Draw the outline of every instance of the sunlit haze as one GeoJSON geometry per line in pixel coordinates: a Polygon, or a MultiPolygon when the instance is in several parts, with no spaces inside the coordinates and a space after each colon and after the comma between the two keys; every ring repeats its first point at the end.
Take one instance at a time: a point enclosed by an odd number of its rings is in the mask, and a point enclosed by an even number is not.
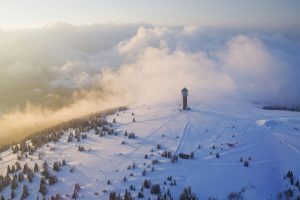
{"type": "Polygon", "coordinates": [[[186,1],[178,0],[167,0],[163,1],[157,0],[115,0],[105,1],[91,0],[87,1],[79,0],[46,0],[42,1],[38,0],[1,0],[0,15],[0,27],[4,28],[15,27],[33,27],[55,22],[65,22],[75,24],[83,24],[99,22],[104,23],[112,22],[117,23],[139,23],[144,22],[159,25],[202,25],[225,26],[229,25],[250,26],[290,26],[299,25],[300,13],[299,15],[300,2],[296,0],[289,0],[285,1],[275,0],[234,0],[230,1],[222,0],[218,1],[204,0],[190,0],[186,1]]]}

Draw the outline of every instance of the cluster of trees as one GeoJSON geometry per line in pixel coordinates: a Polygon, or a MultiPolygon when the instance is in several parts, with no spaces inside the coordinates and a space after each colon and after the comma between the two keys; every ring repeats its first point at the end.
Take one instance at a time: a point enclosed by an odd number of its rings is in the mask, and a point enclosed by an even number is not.
{"type": "Polygon", "coordinates": [[[117,192],[111,192],[109,195],[109,200],[122,200],[121,195],[116,193],[117,192]]]}
{"type": "Polygon", "coordinates": [[[191,187],[185,187],[183,191],[180,196],[180,200],[198,200],[198,198],[192,191],[191,187]]]}
{"type": "MultiPolygon", "coordinates": [[[[87,138],[87,135],[85,134],[80,135],[80,132],[90,130],[109,125],[111,127],[107,120],[103,118],[107,114],[112,114],[118,111],[122,111],[128,109],[125,107],[120,107],[116,109],[107,110],[107,111],[94,114],[78,119],[71,120],[67,122],[62,123],[55,126],[35,133],[23,139],[18,143],[8,144],[0,146],[0,153],[7,150],[11,148],[13,153],[18,155],[18,159],[21,160],[23,156],[27,157],[27,154],[32,155],[36,152],[37,149],[50,142],[58,142],[64,132],[70,128],[76,129],[75,135],[70,135],[68,140],[72,140],[74,137],[78,140],[87,138]]],[[[7,172],[5,176],[0,173],[0,192],[6,187],[10,186],[12,190],[11,193],[11,198],[15,198],[15,190],[18,186],[21,181],[22,183],[26,176],[29,182],[33,182],[34,174],[40,170],[38,165],[36,162],[33,169],[29,168],[28,164],[24,164],[23,171],[21,166],[18,161],[12,166],[7,165],[7,172]]],[[[46,161],[42,165],[41,173],[43,177],[41,178],[39,192],[43,195],[47,195],[47,184],[51,185],[57,183],[57,177],[51,174],[48,165],[46,161]]],[[[61,166],[66,164],[64,159],[62,162],[54,162],[53,167],[53,171],[59,172],[61,166]]],[[[21,199],[25,199],[28,195],[28,187],[25,185],[23,185],[23,190],[22,194],[21,199]]],[[[55,195],[57,196],[51,197],[51,199],[60,199],[60,195],[55,195]]],[[[113,129],[107,129],[110,134],[114,133],[113,129]]],[[[6,199],[2,196],[0,196],[0,199],[6,199]]]]}
{"type": "Polygon", "coordinates": [[[156,183],[158,184],[155,184],[151,185],[150,192],[151,194],[156,195],[160,194],[161,192],[160,184],[156,183]]]}
{"type": "Polygon", "coordinates": [[[129,133],[126,131],[125,130],[124,136],[129,138],[130,139],[136,139],[136,135],[133,133],[129,133]]]}
{"type": "MultiPolygon", "coordinates": [[[[4,178],[1,174],[0,177],[0,192],[6,187],[10,185],[11,189],[11,199],[15,198],[16,194],[15,195],[15,190],[19,187],[19,183],[21,183],[24,181],[25,177],[25,175],[30,183],[32,182],[34,177],[34,173],[32,169],[30,168],[26,162],[22,168],[19,162],[17,161],[14,165],[10,166],[9,164],[7,167],[7,172],[5,177],[4,178]],[[12,177],[9,175],[12,174],[12,177]]],[[[29,193],[28,188],[26,184],[24,184],[22,190],[22,194],[20,199],[22,200],[28,197],[29,193]]]]}
{"type": "MultiPolygon", "coordinates": [[[[40,183],[39,192],[44,196],[46,195],[48,191],[47,188],[47,184],[51,185],[50,186],[56,183],[57,183],[58,179],[57,179],[56,175],[51,174],[49,167],[49,166],[46,159],[42,165],[42,169],[41,173],[43,177],[41,178],[40,183]]],[[[62,161],[56,161],[54,162],[52,167],[53,171],[54,171],[58,172],[62,166],[66,165],[66,161],[64,160],[62,161]]],[[[38,165],[35,165],[34,168],[35,171],[38,171],[39,169],[38,165]]]]}
{"type": "Polygon", "coordinates": [[[14,165],[10,166],[9,164],[7,167],[7,174],[12,174],[22,169],[22,168],[19,162],[17,160],[14,165]]]}
{"type": "Polygon", "coordinates": [[[27,152],[30,154],[28,155],[34,155],[32,154],[36,151],[37,147],[33,145],[31,145],[27,142],[24,141],[20,142],[20,143],[13,146],[12,145],[12,150],[14,154],[18,153],[20,150],[22,155],[23,154],[27,152]]]}
{"type": "Polygon", "coordinates": [[[243,200],[244,198],[242,192],[232,192],[228,194],[227,199],[230,200],[243,200]]]}
{"type": "Polygon", "coordinates": [[[245,167],[249,167],[251,159],[253,158],[249,157],[247,158],[249,159],[244,159],[242,156],[240,159],[240,163],[241,161],[245,167]]]}
{"type": "Polygon", "coordinates": [[[171,159],[171,163],[176,163],[178,160],[178,156],[174,154],[173,154],[171,159]]]}
{"type": "Polygon", "coordinates": [[[107,132],[109,136],[110,135],[113,135],[114,133],[114,129],[113,128],[109,128],[107,132]]]}
{"type": "Polygon", "coordinates": [[[192,152],[189,154],[183,153],[179,153],[179,157],[183,159],[193,159],[194,157],[194,152],[192,152]]]}
{"type": "MultiPolygon", "coordinates": [[[[157,183],[153,184],[147,179],[145,179],[137,194],[137,197],[143,199],[141,198],[145,198],[145,196],[144,189],[148,189],[151,195],[155,195],[157,199],[158,200],[172,200],[174,199],[169,189],[167,191],[163,191],[161,188],[160,184],[157,183]]],[[[132,200],[133,196],[130,191],[135,191],[135,187],[131,185],[130,189],[126,189],[124,195],[115,192],[111,192],[109,195],[109,200],[132,200]]],[[[198,200],[198,198],[192,191],[191,187],[185,187],[181,194],[179,199],[182,200],[198,200]]],[[[172,177],[170,175],[167,180],[172,181],[172,177]]],[[[147,198],[150,199],[150,196],[147,198]]]]}
{"type": "Polygon", "coordinates": [[[274,105],[266,105],[268,106],[264,106],[263,109],[268,110],[282,110],[295,111],[300,112],[300,105],[290,106],[274,105]]]}
{"type": "MultiPolygon", "coordinates": [[[[15,164],[10,167],[10,165],[7,166],[7,172],[5,177],[2,175],[0,175],[0,192],[6,187],[10,185],[11,187],[12,192],[12,196],[14,196],[14,192],[13,192],[19,185],[18,183],[24,182],[25,176],[24,176],[25,174],[29,182],[31,182],[33,181],[34,173],[32,169],[28,167],[28,164],[26,163],[24,164],[23,171],[19,162],[17,161],[15,164]],[[12,179],[10,175],[10,174],[12,174],[12,179]]],[[[26,192],[25,190],[24,195],[23,199],[24,198],[27,197],[26,192]]]]}
{"type": "MultiPolygon", "coordinates": [[[[77,139],[78,143],[80,140],[81,139],[86,139],[87,138],[87,134],[80,134],[80,132],[77,128],[75,131],[75,137],[74,135],[75,139],[77,139]]],[[[72,136],[73,136],[70,132],[69,138],[71,135],[72,136]]],[[[69,140],[68,138],[68,143],[69,141],[69,140]]]]}
{"type": "Polygon", "coordinates": [[[80,145],[78,147],[78,151],[83,152],[87,149],[83,148],[85,147],[80,145]]]}
{"type": "Polygon", "coordinates": [[[133,133],[129,133],[128,136],[129,139],[136,139],[136,135],[133,133]]]}
{"type": "Polygon", "coordinates": [[[136,165],[134,161],[131,166],[130,163],[127,168],[129,170],[137,168],[136,167],[136,165]]]}
{"type": "MultiPolygon", "coordinates": [[[[0,153],[1,153],[11,148],[11,145],[7,144],[3,145],[3,143],[0,147],[0,153]]],[[[0,159],[1,161],[1,156],[0,159]]]]}
{"type": "Polygon", "coordinates": [[[153,159],[152,162],[153,166],[154,165],[159,163],[159,160],[157,159],[153,159]]]}
{"type": "Polygon", "coordinates": [[[53,164],[53,169],[54,171],[59,172],[61,167],[66,165],[66,161],[64,160],[60,161],[55,161],[53,164]]]}
{"type": "Polygon", "coordinates": [[[283,194],[285,198],[286,199],[295,199],[300,200],[300,196],[299,194],[296,198],[295,191],[295,189],[299,191],[300,193],[300,187],[299,180],[296,179],[292,170],[289,170],[284,178],[284,179],[288,180],[290,184],[288,189],[284,190],[282,195],[281,191],[278,195],[278,199],[283,199],[283,194]]]}
{"type": "Polygon", "coordinates": [[[165,151],[160,154],[162,157],[168,158],[172,158],[173,153],[170,151],[165,151]]]}
{"type": "Polygon", "coordinates": [[[80,118],[75,119],[65,122],[59,124],[50,128],[45,129],[41,131],[35,133],[21,140],[17,146],[16,143],[9,144],[5,144],[0,146],[0,153],[9,149],[13,147],[13,151],[16,153],[21,150],[23,152],[33,152],[39,147],[50,142],[58,142],[62,135],[64,131],[68,130],[70,128],[77,129],[81,132],[87,131],[97,127],[101,127],[104,125],[108,125],[108,122],[103,118],[107,115],[113,114],[118,111],[123,111],[127,109],[127,108],[123,106],[117,108],[111,109],[93,114],[80,118]],[[31,141],[32,146],[28,147],[26,141],[31,141]]]}
{"type": "Polygon", "coordinates": [[[31,142],[35,149],[36,150],[41,147],[45,144],[52,142],[58,142],[63,134],[63,132],[61,129],[55,128],[50,128],[52,129],[47,129],[37,133],[31,136],[24,139],[24,141],[32,140],[31,141],[31,142]]]}
{"type": "Polygon", "coordinates": [[[0,192],[6,187],[10,185],[11,181],[11,179],[9,175],[7,173],[6,176],[3,176],[1,173],[0,175],[0,192]]]}

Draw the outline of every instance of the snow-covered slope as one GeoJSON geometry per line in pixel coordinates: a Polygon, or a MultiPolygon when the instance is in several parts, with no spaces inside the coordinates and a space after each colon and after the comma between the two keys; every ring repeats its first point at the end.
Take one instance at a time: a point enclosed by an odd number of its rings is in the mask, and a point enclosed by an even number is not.
{"type": "MultiPolygon", "coordinates": [[[[67,142],[68,135],[75,130],[66,131],[58,143],[49,143],[38,150],[42,156],[41,161],[36,154],[20,161],[22,166],[26,161],[31,169],[36,161],[41,165],[45,159],[50,166],[56,161],[66,160],[67,165],[62,167],[59,172],[52,172],[57,175],[58,181],[55,185],[47,186],[49,196],[59,193],[67,199],[71,197],[75,183],[80,183],[79,199],[108,199],[109,192],[114,191],[122,194],[132,185],[137,189],[130,192],[136,197],[145,179],[149,179],[153,183],[159,183],[163,191],[170,190],[174,199],[178,199],[184,187],[191,186],[194,193],[201,199],[207,199],[213,197],[220,199],[227,199],[229,192],[241,192],[245,199],[276,199],[278,193],[290,188],[294,189],[294,197],[300,194],[299,189],[295,186],[290,186],[289,180],[283,178],[289,170],[293,170],[295,181],[300,179],[300,113],[296,112],[263,110],[250,104],[225,104],[213,105],[205,104],[191,105],[191,111],[180,111],[180,105],[173,104],[165,106],[133,106],[128,109],[106,117],[112,124],[116,135],[106,135],[100,138],[93,129],[86,133],[89,138],[78,141],[67,142]],[[180,159],[174,163],[160,155],[163,151],[170,151],[176,154],[194,152],[194,159],[180,159]],[[130,139],[124,135],[125,131],[135,133],[137,139],[130,139]],[[166,180],[168,176],[172,176],[172,180],[176,180],[176,186],[170,185],[171,181],[166,180]],[[78,145],[83,145],[89,151],[79,152],[78,145]],[[249,166],[245,168],[244,163],[240,161],[242,156],[243,161],[248,160],[249,166]],[[133,163],[137,164],[135,169],[127,169],[133,163]],[[156,158],[160,163],[152,165],[152,163],[156,158]],[[215,157],[218,152],[219,158],[215,157]],[[125,176],[127,181],[123,182],[125,176]],[[112,123],[114,119],[117,123],[112,123]],[[146,174],[142,174],[145,169],[146,174]],[[111,184],[106,184],[110,180],[111,184]],[[157,149],[158,144],[161,148],[157,149]],[[143,157],[147,154],[148,158],[143,157]]],[[[35,199],[38,194],[41,174],[37,172],[31,184],[26,180],[19,184],[16,193],[20,199],[22,184],[28,185],[30,195],[27,199],[35,199]]],[[[5,175],[8,164],[12,165],[16,160],[17,155],[9,150],[1,153],[0,172],[5,175]]],[[[156,195],[150,195],[150,190],[144,189],[145,198],[157,199],[156,195]]],[[[10,187],[6,187],[1,193],[5,197],[10,197],[10,187]]]]}

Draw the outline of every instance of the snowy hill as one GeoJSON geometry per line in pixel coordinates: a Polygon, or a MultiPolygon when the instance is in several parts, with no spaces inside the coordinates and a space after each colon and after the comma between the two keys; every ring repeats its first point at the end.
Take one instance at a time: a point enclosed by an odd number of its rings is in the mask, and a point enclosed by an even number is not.
{"type": "MultiPolygon", "coordinates": [[[[29,193],[28,199],[35,199],[39,195],[41,200],[43,195],[39,192],[42,164],[46,160],[52,175],[56,175],[58,181],[53,185],[46,185],[48,192],[45,197],[50,197],[59,193],[64,199],[71,199],[75,184],[79,183],[78,199],[109,199],[110,192],[115,192],[124,195],[126,188],[136,199],[146,178],[153,184],[159,183],[162,194],[169,190],[174,199],[178,199],[184,188],[190,186],[199,199],[224,199],[242,196],[246,199],[277,199],[281,192],[282,196],[289,195],[287,190],[291,189],[294,199],[300,195],[300,187],[296,184],[300,177],[300,113],[296,112],[263,110],[250,104],[231,104],[211,105],[207,104],[191,105],[191,111],[180,111],[180,105],[174,104],[165,106],[157,106],[145,105],[133,106],[124,111],[120,111],[106,117],[112,127],[107,126],[101,133],[93,129],[79,134],[88,135],[86,139],[68,141],[70,133],[75,134],[75,129],[66,130],[60,140],[56,143],[52,142],[39,148],[33,155],[29,155],[19,161],[22,167],[26,162],[32,170],[36,162],[41,170],[36,172],[32,184],[26,179],[19,183],[15,192],[18,200],[22,193],[22,185],[27,184],[29,193]],[[66,165],[61,166],[58,172],[52,170],[53,162],[66,160],[66,165]],[[293,173],[292,177],[285,177],[290,169],[293,173]],[[186,159],[180,158],[192,154],[192,158],[186,159]],[[78,151],[79,146],[83,147],[86,151],[78,151]],[[181,155],[178,159],[172,155],[181,155]],[[114,131],[109,133],[105,130],[110,130],[114,131]],[[173,159],[168,157],[168,152],[173,159]]],[[[18,153],[14,154],[11,149],[1,153],[0,168],[0,173],[5,176],[8,165],[12,166],[17,160],[18,153]]],[[[151,194],[151,190],[144,188],[142,193],[145,199],[157,199],[157,195],[151,194]]],[[[7,186],[0,192],[7,200],[11,195],[11,187],[7,186]]]]}

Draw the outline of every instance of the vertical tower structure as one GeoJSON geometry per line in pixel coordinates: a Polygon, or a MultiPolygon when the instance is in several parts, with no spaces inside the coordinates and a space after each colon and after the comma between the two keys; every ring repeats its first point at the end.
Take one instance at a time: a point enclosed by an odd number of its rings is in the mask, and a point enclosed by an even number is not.
{"type": "Polygon", "coordinates": [[[183,99],[183,110],[187,110],[188,109],[187,104],[187,102],[188,90],[184,87],[181,91],[183,99]]]}

